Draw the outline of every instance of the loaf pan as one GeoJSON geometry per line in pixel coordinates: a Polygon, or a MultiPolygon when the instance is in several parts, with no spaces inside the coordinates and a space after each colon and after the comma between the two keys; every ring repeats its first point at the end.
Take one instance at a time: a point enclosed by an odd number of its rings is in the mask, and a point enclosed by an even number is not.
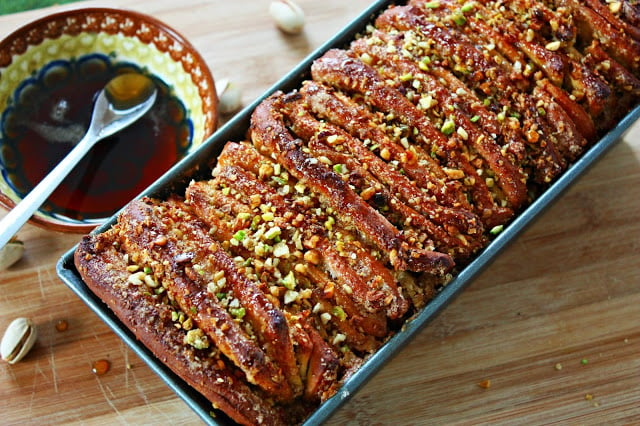
{"type": "MultiPolygon", "coordinates": [[[[614,128],[595,144],[534,202],[515,219],[469,264],[394,336],[373,355],[366,362],[360,369],[345,382],[336,395],[326,401],[306,420],[305,425],[314,425],[324,422],[388,361],[399,351],[468,285],[510,243],[549,206],[587,169],[620,139],[622,135],[640,116],[640,106],[634,109],[614,128]]],[[[375,16],[396,2],[385,0],[375,2],[342,30],[310,55],[257,99],[216,132],[209,139],[170,170],[140,195],[162,198],[171,193],[181,193],[192,179],[206,179],[225,143],[230,140],[244,140],[252,111],[265,98],[277,90],[287,92],[299,87],[301,82],[308,77],[311,63],[329,49],[345,46],[372,21],[375,16]]],[[[211,404],[176,375],[139,342],[102,301],[96,297],[84,283],[74,265],[73,256],[75,246],[62,256],[57,265],[57,272],[62,281],[110,327],[180,397],[184,400],[205,423],[212,425],[227,425],[233,423],[222,414],[211,417],[211,404]]],[[[108,221],[93,232],[103,232],[116,222],[117,213],[108,221]]]]}

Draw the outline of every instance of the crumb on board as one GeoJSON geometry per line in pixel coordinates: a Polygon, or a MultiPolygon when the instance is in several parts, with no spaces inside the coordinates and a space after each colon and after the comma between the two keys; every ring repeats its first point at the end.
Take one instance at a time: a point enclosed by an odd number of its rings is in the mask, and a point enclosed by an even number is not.
{"type": "Polygon", "coordinates": [[[555,365],[555,369],[559,371],[563,369],[561,368],[563,368],[561,363],[556,363],[555,365]]]}

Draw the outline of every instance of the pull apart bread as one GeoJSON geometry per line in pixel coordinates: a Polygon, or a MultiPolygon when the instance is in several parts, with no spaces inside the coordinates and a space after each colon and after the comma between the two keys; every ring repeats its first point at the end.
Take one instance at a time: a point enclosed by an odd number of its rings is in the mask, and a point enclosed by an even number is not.
{"type": "Polygon", "coordinates": [[[157,357],[238,424],[299,424],[419,309],[508,222],[637,103],[640,92],[640,10],[635,2],[589,0],[415,1],[388,9],[345,49],[330,50],[311,65],[311,77],[292,93],[273,93],[254,110],[247,141],[227,142],[208,181],[191,182],[185,192],[163,200],[146,198],[129,203],[111,230],[84,238],[75,253],[76,267],[88,285],[157,357]]]}

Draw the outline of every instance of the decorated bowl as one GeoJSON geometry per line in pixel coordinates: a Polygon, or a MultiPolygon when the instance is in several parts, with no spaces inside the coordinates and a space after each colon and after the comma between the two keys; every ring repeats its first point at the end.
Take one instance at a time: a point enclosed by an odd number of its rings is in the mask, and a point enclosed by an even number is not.
{"type": "Polygon", "coordinates": [[[158,20],[133,11],[99,8],[84,8],[51,15],[28,24],[12,33],[0,43],[0,205],[10,210],[72,149],[88,128],[93,101],[98,93],[110,79],[122,73],[135,72],[147,75],[156,83],[159,96],[150,111],[132,125],[97,144],[49,198],[31,219],[34,224],[58,231],[87,232],[117,211],[213,133],[217,123],[217,99],[213,78],[204,60],[190,43],[177,32],[158,20]]]}

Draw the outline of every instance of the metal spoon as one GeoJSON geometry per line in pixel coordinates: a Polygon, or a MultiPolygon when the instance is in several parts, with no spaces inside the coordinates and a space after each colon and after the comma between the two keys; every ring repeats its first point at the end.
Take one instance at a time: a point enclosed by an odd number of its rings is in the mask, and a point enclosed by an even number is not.
{"type": "Polygon", "coordinates": [[[59,185],[75,166],[97,142],[109,136],[130,125],[144,115],[154,103],[157,95],[157,90],[151,79],[137,73],[127,73],[116,77],[109,82],[99,94],[95,102],[89,127],[85,135],[56,167],[19,203],[0,221],[0,250],[5,245],[59,185]]]}

